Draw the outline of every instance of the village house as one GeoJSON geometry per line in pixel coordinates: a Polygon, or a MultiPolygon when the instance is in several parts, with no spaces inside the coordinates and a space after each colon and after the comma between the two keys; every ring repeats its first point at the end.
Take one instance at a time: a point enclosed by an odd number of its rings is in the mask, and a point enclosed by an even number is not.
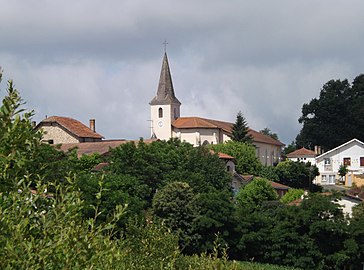
{"type": "Polygon", "coordinates": [[[292,161],[295,162],[302,162],[306,163],[310,162],[311,166],[315,164],[315,160],[316,154],[314,151],[302,147],[302,148],[296,150],[288,154],[287,153],[287,158],[292,161]]]}
{"type": "Polygon", "coordinates": [[[97,133],[95,129],[95,120],[90,118],[90,127],[88,127],[79,121],[72,118],[67,117],[55,116],[50,116],[52,117],[47,117],[43,120],[37,125],[35,127],[36,130],[41,129],[43,130],[43,136],[42,141],[51,144],[77,143],[92,142],[100,142],[103,138],[103,136],[97,133]]]}
{"type": "Polygon", "coordinates": [[[341,183],[350,188],[355,182],[355,185],[360,186],[364,185],[364,143],[356,139],[353,139],[331,150],[316,157],[315,163],[318,168],[320,175],[316,177],[315,182],[316,184],[325,185],[333,185],[337,183],[341,183]],[[339,171],[341,165],[347,166],[348,172],[342,180],[337,171],[339,171]]]}
{"type": "MultiPolygon", "coordinates": [[[[152,138],[157,138],[163,140],[167,140],[171,138],[178,138],[182,141],[190,142],[194,146],[223,143],[231,139],[233,123],[197,117],[181,117],[180,112],[181,103],[175,95],[173,84],[166,52],[163,59],[159,83],[156,96],[150,101],[151,117],[151,134],[152,138]]],[[[281,160],[281,154],[284,144],[279,141],[258,132],[250,128],[249,133],[253,139],[253,144],[256,148],[256,154],[263,165],[271,166],[277,163],[281,160]]]]}

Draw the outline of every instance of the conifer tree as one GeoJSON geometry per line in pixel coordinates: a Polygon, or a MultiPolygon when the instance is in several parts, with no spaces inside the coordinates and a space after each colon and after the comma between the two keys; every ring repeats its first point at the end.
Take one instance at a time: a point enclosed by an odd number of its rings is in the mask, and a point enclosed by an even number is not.
{"type": "Polygon", "coordinates": [[[232,140],[235,141],[241,142],[252,143],[252,136],[248,133],[249,129],[249,128],[243,115],[241,111],[239,111],[239,112],[237,115],[235,124],[233,125],[232,132],[232,140]]]}

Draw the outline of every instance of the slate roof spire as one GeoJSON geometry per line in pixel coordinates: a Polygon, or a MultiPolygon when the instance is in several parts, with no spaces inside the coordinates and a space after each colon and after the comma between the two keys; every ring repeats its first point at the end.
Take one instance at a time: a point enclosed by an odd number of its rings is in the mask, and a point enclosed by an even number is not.
{"type": "Polygon", "coordinates": [[[176,97],[174,91],[169,65],[167,55],[167,53],[165,52],[163,60],[162,66],[159,83],[158,87],[157,94],[152,100],[149,104],[152,105],[164,105],[177,104],[181,104],[179,100],[176,97]]]}

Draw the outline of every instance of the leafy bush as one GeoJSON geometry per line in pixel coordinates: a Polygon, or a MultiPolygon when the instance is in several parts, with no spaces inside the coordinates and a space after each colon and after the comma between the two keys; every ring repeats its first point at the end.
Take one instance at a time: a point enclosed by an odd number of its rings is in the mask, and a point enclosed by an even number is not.
{"type": "Polygon", "coordinates": [[[282,203],[288,203],[296,200],[301,198],[304,193],[304,190],[302,189],[295,189],[291,188],[293,189],[289,189],[287,193],[283,196],[282,197],[280,200],[282,203]]]}

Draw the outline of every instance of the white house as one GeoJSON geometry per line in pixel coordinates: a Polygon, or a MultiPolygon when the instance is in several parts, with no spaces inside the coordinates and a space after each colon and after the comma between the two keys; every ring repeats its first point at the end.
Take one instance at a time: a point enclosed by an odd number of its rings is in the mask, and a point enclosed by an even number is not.
{"type": "Polygon", "coordinates": [[[315,182],[316,184],[327,185],[332,185],[339,182],[341,180],[338,174],[339,169],[341,165],[345,165],[348,169],[348,173],[342,181],[345,185],[350,187],[354,183],[359,186],[364,185],[364,143],[356,139],[353,139],[321,155],[316,157],[316,165],[318,168],[320,175],[316,177],[315,182]]]}
{"type": "Polygon", "coordinates": [[[287,153],[287,158],[292,161],[297,162],[297,161],[306,163],[310,162],[312,166],[313,165],[315,164],[315,160],[316,154],[314,151],[302,147],[301,149],[298,149],[288,154],[287,153]]]}
{"type": "MultiPolygon", "coordinates": [[[[189,142],[195,146],[202,145],[223,143],[231,139],[233,123],[197,117],[180,117],[180,110],[181,102],[176,98],[173,85],[166,52],[165,52],[163,60],[157,94],[150,103],[151,115],[151,132],[152,138],[157,138],[163,140],[167,140],[171,138],[178,138],[182,141],[189,142]]],[[[253,144],[256,148],[256,153],[263,165],[272,165],[280,161],[282,148],[285,145],[279,141],[251,129],[248,130],[253,139],[253,144]]]]}

